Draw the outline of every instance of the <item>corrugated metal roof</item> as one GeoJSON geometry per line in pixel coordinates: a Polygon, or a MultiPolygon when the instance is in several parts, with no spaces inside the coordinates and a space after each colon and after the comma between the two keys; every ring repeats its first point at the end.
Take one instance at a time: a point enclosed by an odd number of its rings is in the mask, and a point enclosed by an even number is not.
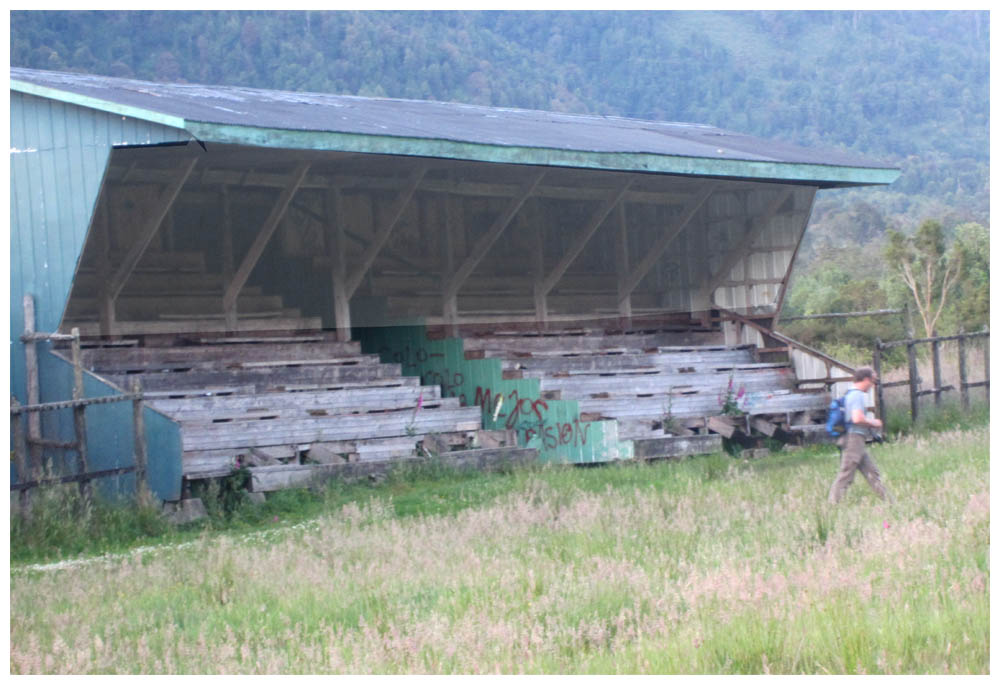
{"type": "MultiPolygon", "coordinates": [[[[60,93],[76,97],[76,102],[93,106],[113,105],[134,116],[155,118],[160,123],[184,127],[202,137],[218,131],[220,141],[239,142],[233,127],[319,134],[341,134],[413,141],[442,141],[495,148],[559,150],[571,153],[607,155],[631,155],[758,163],[769,165],[813,165],[873,171],[848,179],[834,174],[825,180],[864,183],[888,183],[898,175],[892,166],[842,151],[809,149],[698,124],[676,123],[436,102],[266,90],[237,87],[152,82],[101,76],[11,68],[12,88],[60,98],[60,93]]],[[[632,163],[642,170],[673,171],[637,159],[632,163]]],[[[274,136],[290,146],[297,139],[286,134],[274,136]]],[[[678,173],[698,173],[691,166],[678,167],[678,173]]],[[[336,144],[318,146],[310,141],[306,147],[334,149],[336,144]]],[[[420,154],[423,148],[410,147],[402,153],[420,154]]],[[[246,141],[260,143],[260,134],[246,141]]],[[[433,155],[439,146],[424,152],[433,155]]]]}

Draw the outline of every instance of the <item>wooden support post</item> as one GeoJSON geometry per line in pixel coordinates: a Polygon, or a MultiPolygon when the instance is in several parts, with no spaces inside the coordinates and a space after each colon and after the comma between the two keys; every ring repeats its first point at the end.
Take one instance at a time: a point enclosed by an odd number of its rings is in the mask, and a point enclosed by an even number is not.
{"type": "Polygon", "coordinates": [[[108,291],[112,300],[116,299],[142,257],[174,202],[198,161],[198,157],[192,157],[176,171],[173,181],[160,193],[149,217],[144,225],[140,227],[139,234],[126,255],[117,271],[111,279],[108,291]]]}
{"type": "MultiPolygon", "coordinates": [[[[942,383],[940,353],[940,342],[936,339],[931,342],[932,350],[932,368],[934,388],[934,399],[935,407],[940,407],[941,403],[941,391],[942,383]]],[[[932,331],[932,337],[937,338],[938,334],[937,331],[932,331]]]]}
{"type": "Polygon", "coordinates": [[[708,184],[691,200],[681,213],[676,223],[662,233],[650,250],[626,280],[624,287],[619,289],[619,308],[624,298],[631,294],[677,236],[681,233],[715,189],[714,185],[708,184]]]}
{"type": "Polygon", "coordinates": [[[231,200],[228,185],[223,185],[221,190],[222,204],[222,276],[224,289],[233,280],[234,271],[233,226],[231,200]]]}
{"type": "Polygon", "coordinates": [[[377,226],[374,237],[359,260],[359,266],[346,278],[345,287],[347,300],[352,297],[366,275],[394,229],[421,182],[427,170],[427,166],[422,166],[411,173],[408,183],[398,196],[385,215],[385,221],[381,226],[377,226]]]}
{"type": "MultiPolygon", "coordinates": [[[[26,386],[28,405],[40,404],[40,389],[36,342],[32,340],[24,342],[26,369],[26,386]]],[[[41,440],[41,433],[40,416],[38,412],[30,412],[27,420],[29,453],[31,462],[29,470],[33,473],[40,473],[42,469],[42,448],[34,441],[41,440]]],[[[23,297],[24,325],[24,333],[29,336],[35,333],[35,311],[33,295],[28,294],[23,297]]]]}
{"type": "Polygon", "coordinates": [[[625,292],[630,267],[626,207],[625,203],[621,203],[617,206],[616,217],[618,228],[616,239],[616,257],[617,295],[620,324],[623,330],[627,330],[631,328],[632,309],[630,292],[625,292]]]}
{"type": "Polygon", "coordinates": [[[970,405],[968,384],[967,367],[967,360],[966,341],[964,328],[961,328],[959,332],[958,344],[959,370],[960,387],[961,405],[964,410],[968,410],[970,405]]]}
{"type": "MultiPolygon", "coordinates": [[[[984,344],[983,348],[984,352],[984,364],[985,396],[988,401],[989,395],[990,361],[990,350],[989,338],[988,335],[984,339],[984,344]]],[[[988,327],[984,327],[984,332],[988,334],[988,327]]]]}
{"type": "Polygon", "coordinates": [[[145,432],[143,411],[144,405],[141,382],[138,378],[133,378],[130,390],[135,397],[133,401],[133,418],[136,479],[135,484],[137,496],[146,487],[147,453],[147,446],[145,432]]]}
{"type": "Polygon", "coordinates": [[[477,243],[445,287],[445,298],[454,297],[472,272],[485,257],[489,250],[506,228],[515,215],[527,199],[535,190],[545,174],[545,170],[534,172],[521,187],[519,191],[509,202],[507,206],[477,243]]]}
{"type": "Polygon", "coordinates": [[[920,382],[917,365],[915,344],[911,342],[907,344],[909,383],[910,402],[911,408],[911,421],[915,424],[918,418],[919,410],[918,404],[919,400],[918,395],[919,382],[920,382]]]}
{"type": "Polygon", "coordinates": [[[226,289],[223,298],[223,307],[226,314],[227,326],[230,330],[235,329],[237,300],[251,273],[258,262],[296,192],[303,182],[310,167],[310,163],[300,163],[293,171],[289,180],[268,217],[226,289]]]}
{"type": "MultiPolygon", "coordinates": [[[[85,411],[86,407],[81,405],[73,408],[74,429],[76,440],[77,462],[77,474],[83,478],[89,471],[85,411]]],[[[73,338],[71,345],[74,380],[72,394],[72,400],[77,401],[84,399],[83,372],[81,354],[79,329],[74,327],[71,331],[73,338]]],[[[83,497],[88,497],[90,493],[90,483],[85,477],[79,481],[80,492],[83,497]]]]}
{"type": "Polygon", "coordinates": [[[108,337],[113,336],[116,319],[115,306],[115,298],[111,295],[110,286],[112,274],[111,257],[112,247],[110,213],[108,205],[110,201],[110,194],[106,194],[99,220],[97,234],[98,238],[97,245],[98,255],[96,269],[100,281],[99,294],[99,328],[101,336],[108,337]]]}
{"type": "MultiPolygon", "coordinates": [[[[28,463],[27,446],[25,439],[24,424],[24,414],[18,413],[11,416],[13,435],[13,451],[19,482],[23,483],[37,480],[38,476],[30,470],[28,463]]],[[[18,497],[22,516],[28,514],[30,504],[28,489],[23,489],[18,497]]],[[[11,407],[16,409],[21,406],[14,395],[11,395],[11,407]]]]}
{"type": "Polygon", "coordinates": [[[462,228],[460,199],[456,195],[448,194],[444,199],[445,220],[444,241],[444,265],[441,282],[443,306],[443,317],[445,328],[445,335],[449,337],[459,337],[459,320],[457,302],[457,294],[448,297],[446,291],[446,285],[455,273],[456,253],[458,246],[458,233],[462,228]]]}
{"type": "Polygon", "coordinates": [[[344,223],[343,199],[339,189],[334,189],[325,197],[328,246],[328,254],[331,260],[331,281],[333,292],[334,318],[338,341],[348,342],[351,337],[350,296],[347,292],[346,241],[344,223]],[[333,236],[329,235],[332,227],[333,236]]]}
{"type": "Polygon", "coordinates": [[[875,346],[873,358],[873,369],[879,381],[875,388],[876,404],[876,412],[878,417],[884,424],[886,420],[886,415],[884,401],[884,392],[881,373],[882,363],[882,342],[878,337],[875,342],[875,346]]]}
{"type": "Polygon", "coordinates": [[[522,211],[527,217],[527,224],[533,241],[532,250],[532,278],[531,283],[537,330],[542,332],[548,329],[548,317],[547,298],[540,296],[541,286],[545,276],[545,255],[546,251],[545,234],[545,216],[540,198],[530,202],[526,202],[522,211]]]}

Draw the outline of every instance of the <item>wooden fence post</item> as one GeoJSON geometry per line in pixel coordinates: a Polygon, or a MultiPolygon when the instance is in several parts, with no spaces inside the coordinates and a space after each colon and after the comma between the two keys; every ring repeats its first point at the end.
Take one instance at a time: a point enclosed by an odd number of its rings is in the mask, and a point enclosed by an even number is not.
{"type": "MultiPolygon", "coordinates": [[[[40,404],[40,389],[36,342],[30,339],[24,342],[24,348],[26,367],[26,378],[27,400],[29,405],[40,404]]],[[[41,436],[41,418],[38,412],[30,412],[27,418],[27,439],[31,462],[30,469],[32,473],[41,473],[42,467],[42,449],[39,443],[41,436]]],[[[23,299],[24,323],[24,332],[26,336],[32,336],[35,332],[35,311],[34,300],[32,294],[26,294],[23,299]]]]}
{"type": "Polygon", "coordinates": [[[989,348],[990,348],[988,332],[988,326],[984,326],[983,332],[986,333],[984,348],[984,358],[985,390],[985,394],[987,401],[989,398],[989,385],[990,363],[990,357],[989,348]]]}
{"type": "Polygon", "coordinates": [[[966,341],[964,328],[960,328],[958,343],[959,372],[961,403],[963,410],[968,410],[969,406],[969,393],[967,385],[968,381],[967,374],[966,345],[966,341]]]}
{"type": "MultiPolygon", "coordinates": [[[[89,471],[86,434],[85,405],[73,407],[74,426],[76,438],[77,458],[77,468],[79,476],[85,476],[89,471]]],[[[81,355],[79,329],[75,327],[71,330],[72,340],[72,360],[74,376],[72,399],[78,401],[84,399],[83,375],[81,355]]],[[[88,497],[90,493],[90,481],[83,477],[79,483],[81,496],[88,497]]]]}
{"type": "Polygon", "coordinates": [[[932,348],[932,366],[934,389],[934,399],[935,407],[940,407],[941,401],[941,391],[942,383],[940,357],[940,342],[937,340],[938,334],[936,330],[932,332],[933,340],[931,344],[932,348]]]}
{"type": "Polygon", "coordinates": [[[884,401],[884,393],[882,385],[881,367],[882,367],[881,359],[882,355],[882,340],[876,337],[873,359],[873,369],[876,376],[879,380],[875,390],[876,402],[876,409],[878,417],[882,422],[884,427],[886,416],[884,401]]]}
{"type": "Polygon", "coordinates": [[[130,391],[136,396],[133,402],[134,443],[136,472],[135,481],[136,495],[139,496],[145,485],[147,461],[147,450],[144,427],[142,386],[138,378],[133,378],[130,391]]]}
{"type": "MultiPolygon", "coordinates": [[[[28,469],[27,446],[25,441],[24,418],[23,413],[17,413],[12,416],[14,439],[13,451],[19,480],[24,483],[33,479],[34,474],[28,469]]],[[[21,514],[26,516],[30,504],[29,499],[29,492],[26,488],[20,491],[19,499],[21,514]]],[[[21,406],[15,396],[11,395],[11,407],[17,410],[21,406]]]]}
{"type": "Polygon", "coordinates": [[[919,401],[918,388],[920,380],[917,365],[915,343],[909,342],[907,343],[909,382],[909,387],[911,411],[911,421],[915,424],[918,418],[919,410],[918,405],[919,401]]]}

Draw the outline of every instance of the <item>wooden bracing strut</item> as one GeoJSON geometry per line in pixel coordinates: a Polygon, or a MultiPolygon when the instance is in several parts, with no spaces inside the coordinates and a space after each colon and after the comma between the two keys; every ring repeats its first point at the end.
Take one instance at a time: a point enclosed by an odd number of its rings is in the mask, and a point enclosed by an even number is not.
{"type": "Polygon", "coordinates": [[[769,225],[771,220],[777,215],[786,202],[793,194],[793,188],[786,188],[778,193],[762,214],[748,221],[752,222],[745,234],[738,244],[726,254],[720,267],[705,280],[704,293],[714,303],[714,291],[728,278],[730,273],[737,263],[746,257],[749,249],[769,225]]]}
{"type": "Polygon", "coordinates": [[[485,257],[489,250],[502,234],[524,203],[535,191],[545,174],[543,170],[535,173],[522,185],[519,191],[509,202],[507,206],[495,220],[490,227],[474,246],[471,252],[445,285],[443,295],[445,313],[457,311],[455,301],[459,290],[474,270],[485,257]]]}
{"type": "Polygon", "coordinates": [[[223,305],[229,329],[235,328],[236,320],[236,305],[238,297],[276,229],[293,197],[303,182],[309,169],[309,163],[302,163],[296,166],[288,182],[254,242],[251,246],[226,289],[223,298],[223,305]]]}
{"type": "Polygon", "coordinates": [[[547,309],[546,298],[573,262],[579,256],[595,233],[607,217],[621,202],[632,181],[629,179],[608,195],[591,217],[589,221],[560,261],[548,275],[535,284],[536,317],[541,321],[545,321],[547,317],[547,309]]]}
{"type": "Polygon", "coordinates": [[[143,256],[185,183],[190,176],[198,160],[197,156],[191,158],[174,172],[174,177],[167,187],[161,191],[154,208],[145,224],[140,228],[138,237],[123,259],[121,265],[111,278],[107,287],[106,296],[112,303],[117,299],[122,289],[143,256]]]}
{"type": "Polygon", "coordinates": [[[646,255],[633,271],[624,278],[619,286],[618,299],[620,309],[643,279],[670,245],[684,229],[716,188],[715,184],[709,184],[690,200],[681,213],[675,224],[664,231],[646,255]]]}

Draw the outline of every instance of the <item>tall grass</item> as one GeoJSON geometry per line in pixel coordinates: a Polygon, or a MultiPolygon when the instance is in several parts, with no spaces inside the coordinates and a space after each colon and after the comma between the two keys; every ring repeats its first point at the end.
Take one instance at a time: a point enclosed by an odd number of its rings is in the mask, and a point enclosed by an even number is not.
{"type": "Polygon", "coordinates": [[[441,479],[438,488],[389,483],[297,526],[253,538],[207,530],[189,546],[141,553],[51,571],[14,566],[11,577],[11,672],[23,673],[987,673],[989,657],[989,548],[988,429],[903,438],[873,451],[897,503],[885,505],[859,480],[836,508],[825,502],[837,465],[834,451],[818,449],[746,463],[718,455],[681,462],[588,469],[541,468],[488,479],[441,479]]]}

